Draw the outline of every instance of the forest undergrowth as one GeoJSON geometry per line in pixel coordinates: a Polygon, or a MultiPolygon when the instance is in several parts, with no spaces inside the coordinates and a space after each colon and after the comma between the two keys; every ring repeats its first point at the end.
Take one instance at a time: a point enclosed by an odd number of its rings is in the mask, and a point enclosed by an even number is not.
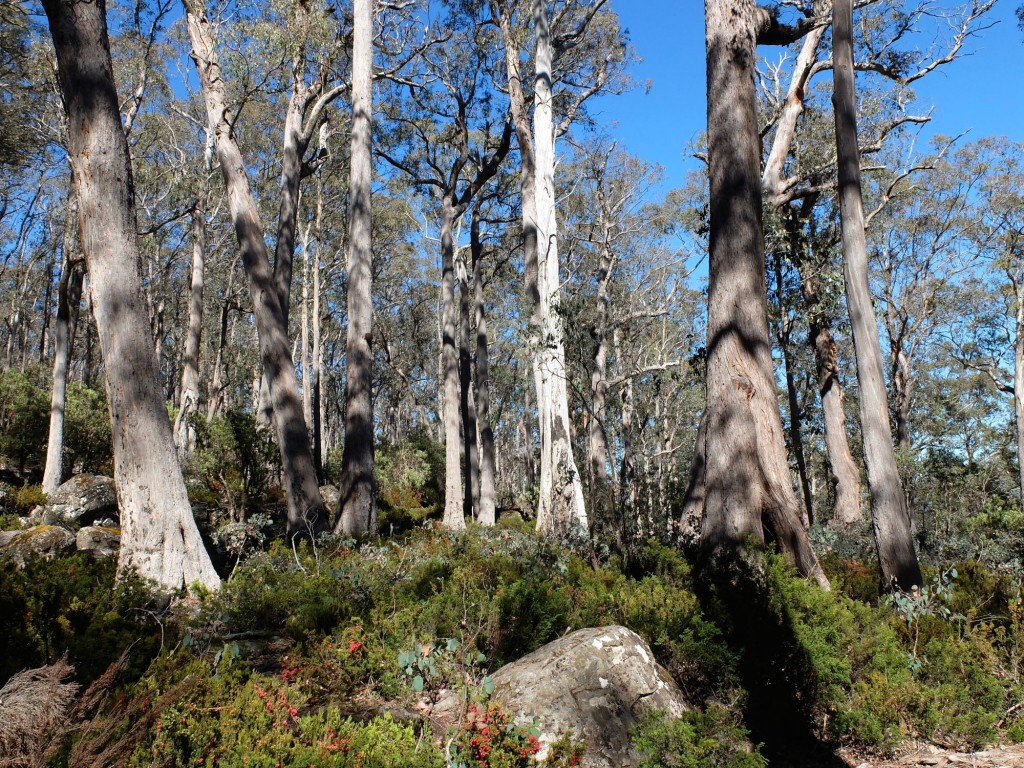
{"type": "MultiPolygon", "coordinates": [[[[536,764],[536,735],[488,704],[489,673],[573,629],[621,623],[641,634],[696,708],[682,720],[647,719],[633,735],[647,766],[760,766],[778,754],[822,744],[874,754],[891,753],[913,739],[961,749],[1024,738],[1024,608],[1019,580],[970,560],[930,570],[921,597],[876,598],[878,577],[869,560],[833,555],[824,559],[834,589],[829,593],[792,575],[779,556],[744,561],[711,583],[677,550],[651,541],[621,556],[590,557],[540,541],[521,522],[454,535],[429,526],[360,545],[335,539],[293,548],[276,543],[243,559],[221,591],[167,603],[132,580],[114,584],[114,563],[77,556],[0,566],[0,678],[67,657],[88,695],[36,744],[49,765],[197,766],[524,766],[536,764]],[[461,724],[440,733],[430,730],[429,707],[443,689],[460,690],[465,707],[461,724]]],[[[582,746],[566,738],[545,765],[577,765],[582,746]]]]}

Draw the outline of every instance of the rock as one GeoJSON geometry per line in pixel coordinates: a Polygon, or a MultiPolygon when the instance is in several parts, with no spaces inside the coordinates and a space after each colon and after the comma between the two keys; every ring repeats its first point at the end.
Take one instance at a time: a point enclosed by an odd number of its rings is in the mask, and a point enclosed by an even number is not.
{"type": "Polygon", "coordinates": [[[85,551],[98,558],[116,555],[120,545],[120,530],[112,527],[88,526],[79,530],[76,535],[76,548],[80,551],[85,551]]]}
{"type": "Polygon", "coordinates": [[[72,522],[81,525],[90,525],[102,518],[118,518],[118,508],[113,478],[98,475],[80,474],[69,479],[50,495],[46,505],[37,513],[41,520],[52,524],[58,522],[72,522]]]}
{"type": "Polygon", "coordinates": [[[338,509],[340,501],[340,492],[338,488],[332,485],[322,485],[319,489],[324,502],[327,509],[332,518],[338,509]]]}
{"type": "Polygon", "coordinates": [[[75,535],[67,529],[57,526],[49,526],[39,525],[22,531],[18,531],[4,544],[0,545],[0,554],[12,558],[20,565],[24,565],[26,557],[33,555],[41,555],[50,559],[55,555],[74,546],[75,542],[75,535]]]}
{"type": "Polygon", "coordinates": [[[632,747],[629,731],[649,710],[661,710],[669,717],[678,717],[688,709],[684,696],[670,676],[655,660],[646,642],[631,630],[619,625],[578,631],[546,645],[518,661],[501,668],[493,676],[495,686],[492,700],[512,715],[519,724],[527,725],[539,718],[541,750],[537,757],[543,760],[551,743],[571,729],[574,739],[587,742],[587,752],[581,765],[585,768],[626,768],[639,766],[639,757],[632,747]]]}

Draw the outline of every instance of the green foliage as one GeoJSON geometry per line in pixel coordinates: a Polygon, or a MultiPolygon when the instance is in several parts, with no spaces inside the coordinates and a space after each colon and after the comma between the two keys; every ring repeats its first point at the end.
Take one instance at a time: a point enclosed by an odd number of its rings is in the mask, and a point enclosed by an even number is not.
{"type": "Polygon", "coordinates": [[[193,664],[185,669],[200,681],[184,689],[169,707],[164,708],[147,737],[136,747],[129,766],[173,765],[177,766],[239,768],[275,768],[282,766],[329,768],[441,768],[445,763],[438,750],[411,727],[394,721],[387,714],[362,723],[345,716],[335,705],[315,711],[307,711],[308,698],[293,681],[289,684],[260,674],[226,673],[211,678],[203,664],[193,664]]]}
{"type": "MultiPolygon", "coordinates": [[[[47,498],[40,485],[25,485],[13,489],[8,496],[6,506],[12,511],[12,517],[25,516],[29,515],[35,507],[45,504],[47,498]]],[[[17,529],[21,525],[16,523],[13,527],[17,529]]]]}
{"type": "Polygon", "coordinates": [[[378,499],[382,525],[400,531],[406,530],[411,526],[438,514],[443,496],[443,447],[435,443],[424,433],[417,433],[406,442],[396,445],[384,444],[378,447],[376,454],[376,467],[378,487],[378,499]]]}
{"type": "Polygon", "coordinates": [[[651,712],[633,729],[635,747],[643,755],[640,768],[765,768],[768,764],[757,749],[751,749],[748,743],[746,731],[732,719],[729,712],[720,706],[712,706],[703,712],[690,712],[677,719],[666,719],[661,712],[651,712]]]}
{"type": "Polygon", "coordinates": [[[66,408],[64,445],[66,456],[65,466],[77,471],[112,475],[112,443],[110,419],[105,393],[101,390],[87,388],[81,382],[73,381],[68,383],[66,408]]]}
{"type": "MultiPolygon", "coordinates": [[[[50,396],[49,384],[33,373],[23,373],[16,369],[8,369],[0,373],[0,455],[22,470],[41,470],[45,457],[50,415],[50,396]]],[[[65,407],[64,464],[67,471],[111,474],[112,447],[109,417],[105,397],[101,391],[87,388],[79,382],[69,382],[65,407]]]]}
{"type": "Polygon", "coordinates": [[[30,464],[36,466],[42,463],[49,425],[50,402],[44,388],[36,385],[33,377],[16,369],[9,368],[0,373],[0,455],[23,471],[30,464]]]}
{"type": "Polygon", "coordinates": [[[228,513],[233,521],[240,522],[258,502],[264,501],[269,489],[269,481],[280,462],[279,453],[266,430],[260,426],[253,414],[232,410],[222,417],[216,416],[208,421],[199,413],[192,417],[197,437],[196,449],[186,469],[189,476],[190,494],[194,503],[212,503],[228,513]]]}
{"type": "Polygon", "coordinates": [[[157,620],[160,613],[145,585],[129,577],[114,584],[116,562],[112,559],[95,560],[85,555],[78,554],[59,559],[29,558],[24,569],[19,569],[9,560],[0,561],[0,679],[5,680],[16,671],[53,662],[66,652],[80,680],[88,682],[96,678],[127,649],[131,649],[128,676],[139,676],[165,640],[157,620]]]}

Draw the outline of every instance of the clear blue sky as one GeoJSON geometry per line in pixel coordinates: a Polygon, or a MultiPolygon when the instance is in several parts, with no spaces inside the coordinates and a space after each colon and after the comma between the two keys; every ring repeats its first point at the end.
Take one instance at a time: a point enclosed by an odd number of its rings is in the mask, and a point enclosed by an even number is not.
{"type": "MultiPolygon", "coordinates": [[[[651,81],[649,94],[641,88],[622,96],[603,98],[593,108],[602,124],[618,123],[611,131],[633,153],[665,167],[668,186],[678,186],[693,163],[686,153],[686,146],[706,127],[703,4],[697,0],[612,0],[642,62],[634,68],[635,79],[641,84],[651,81]]],[[[919,112],[934,104],[934,119],[926,134],[956,135],[970,129],[967,140],[989,135],[1003,135],[1024,142],[1024,36],[1018,28],[1014,11],[1018,0],[999,0],[990,17],[997,24],[967,43],[966,50],[972,55],[964,56],[915,84],[920,101],[919,112]]]]}

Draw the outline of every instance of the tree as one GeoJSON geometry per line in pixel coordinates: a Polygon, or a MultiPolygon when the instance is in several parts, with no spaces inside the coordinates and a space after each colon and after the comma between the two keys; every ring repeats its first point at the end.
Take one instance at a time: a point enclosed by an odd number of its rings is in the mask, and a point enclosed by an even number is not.
{"type": "Polygon", "coordinates": [[[531,346],[541,447],[537,524],[539,532],[560,536],[589,529],[582,483],[572,450],[562,320],[559,311],[561,289],[555,191],[555,140],[566,132],[591,96],[624,87],[621,71],[630,56],[614,13],[603,9],[607,0],[597,0],[589,4],[574,0],[558,4],[550,15],[545,0],[490,1],[491,12],[503,36],[510,109],[522,160],[521,175],[526,297],[530,305],[531,346]],[[534,31],[533,120],[528,113],[520,53],[526,25],[524,17],[531,19],[534,31]],[[557,116],[555,110],[556,94],[566,102],[557,116]]]}
{"type": "Polygon", "coordinates": [[[348,284],[348,321],[346,352],[345,444],[343,457],[339,527],[348,535],[365,535],[377,531],[376,486],[374,467],[374,433],[372,391],[372,244],[371,240],[372,122],[372,102],[373,0],[355,0],[353,30],[352,118],[348,284]]]}
{"type": "MultiPolygon", "coordinates": [[[[422,65],[436,86],[411,89],[405,103],[392,100],[385,107],[388,123],[394,128],[394,147],[380,153],[390,165],[403,172],[418,187],[432,192],[438,205],[441,276],[441,351],[440,370],[445,451],[445,507],[443,525],[456,530],[465,528],[465,519],[472,510],[472,493],[467,497],[462,458],[468,445],[462,423],[463,395],[460,373],[459,303],[456,299],[456,250],[464,216],[498,172],[511,149],[512,124],[491,96],[494,80],[495,44],[487,28],[478,23],[476,8],[459,7],[442,22],[449,39],[423,54],[422,65]]],[[[463,282],[464,317],[469,320],[469,281],[463,282]]]]}
{"type": "Polygon", "coordinates": [[[852,39],[852,0],[833,0],[834,104],[845,285],[857,360],[857,373],[860,390],[860,414],[875,536],[883,589],[913,590],[922,587],[922,576],[915,551],[892,441],[877,324],[873,310],[868,277],[868,265],[857,128],[852,39]]]}
{"type": "Polygon", "coordinates": [[[57,55],[58,71],[68,119],[68,146],[78,200],[81,242],[91,280],[92,302],[104,360],[113,438],[116,483],[122,526],[119,572],[132,571],[174,590],[197,582],[214,589],[220,582],[200,539],[176,457],[170,425],[161,392],[141,290],[131,164],[114,85],[103,0],[87,4],[70,0],[46,0],[44,5],[57,55]]]}
{"type": "Polygon", "coordinates": [[[778,32],[766,11],[748,0],[707,0],[705,7],[707,56],[708,148],[710,183],[710,236],[707,353],[707,398],[704,452],[694,462],[702,466],[703,525],[700,545],[711,559],[744,545],[748,536],[763,545],[767,530],[800,572],[824,585],[828,583],[809,544],[790,478],[771,357],[765,290],[764,246],[761,214],[760,145],[755,109],[754,73],[757,36],[772,40],[778,32]]]}
{"type": "Polygon", "coordinates": [[[261,359],[269,386],[288,502],[288,532],[290,536],[313,535],[329,528],[326,510],[320,493],[288,338],[285,313],[271,268],[263,229],[249,182],[248,173],[234,136],[234,118],[228,103],[212,31],[203,3],[198,0],[183,0],[194,60],[203,90],[208,120],[227,189],[227,196],[254,307],[261,359]]]}

